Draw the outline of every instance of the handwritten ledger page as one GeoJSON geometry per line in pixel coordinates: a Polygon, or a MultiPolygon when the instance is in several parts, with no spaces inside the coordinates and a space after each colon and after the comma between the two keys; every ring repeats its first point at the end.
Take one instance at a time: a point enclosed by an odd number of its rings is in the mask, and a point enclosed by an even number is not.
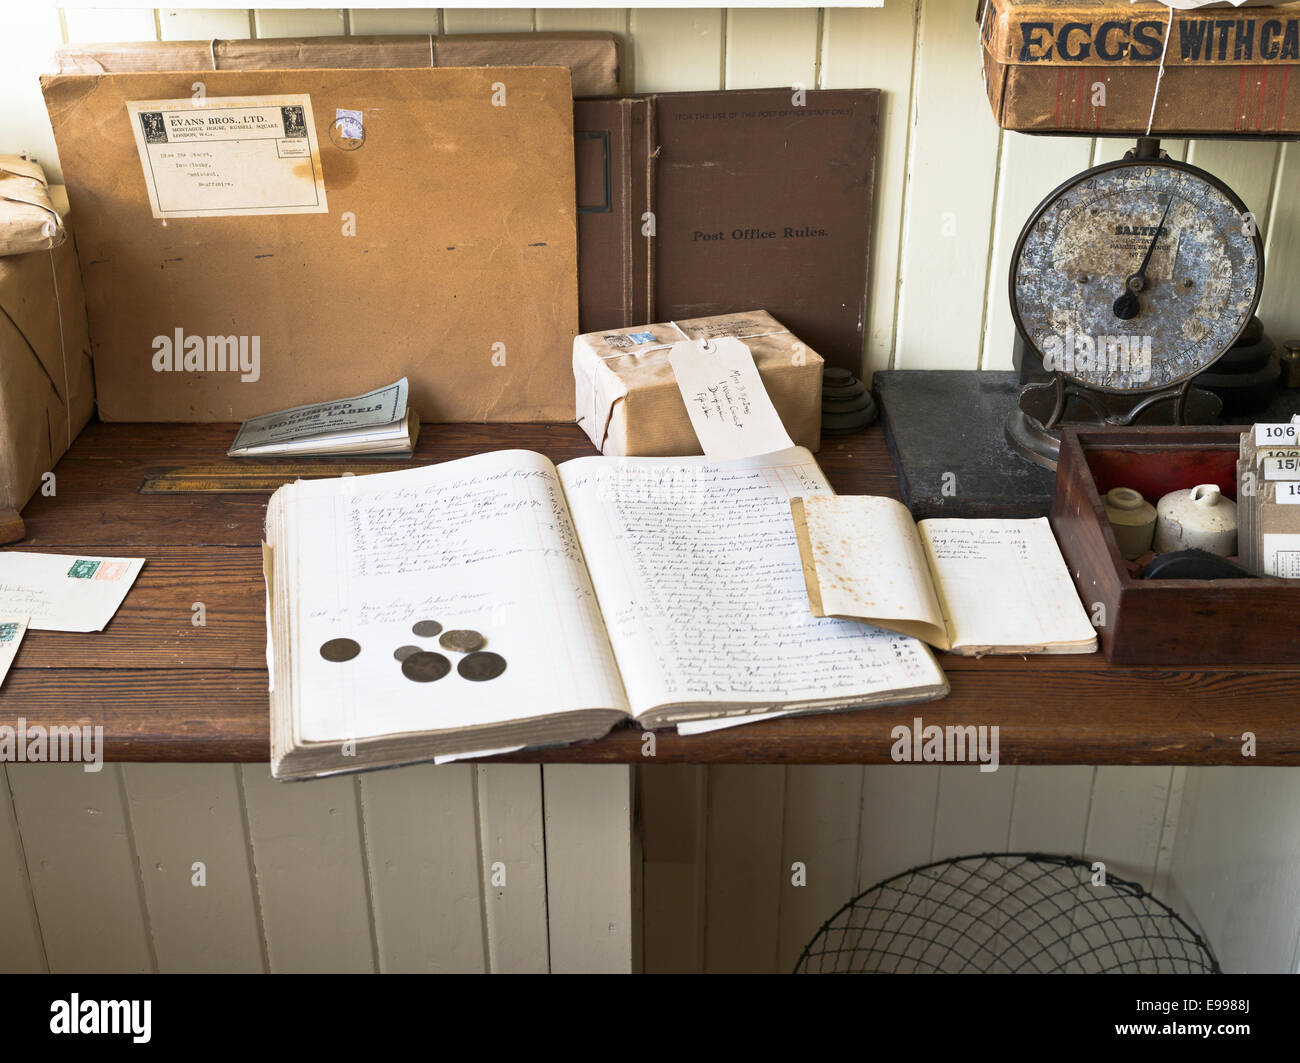
{"type": "Polygon", "coordinates": [[[973,652],[1031,652],[1054,653],[1089,652],[1096,649],[1096,632],[1082,606],[1046,517],[1014,520],[978,519],[928,519],[917,524],[947,619],[952,645],[973,652]]]}
{"type": "Polygon", "coordinates": [[[943,696],[948,686],[930,651],[916,640],[855,621],[815,618],[810,615],[789,508],[790,497],[831,491],[811,453],[798,448],[723,464],[708,458],[580,458],[558,467],[635,717],[650,726],[686,719],[775,708],[826,708],[849,703],[870,704],[873,691],[890,700],[943,696]]]}
{"type": "MultiPolygon", "coordinates": [[[[627,703],[554,466],[540,454],[505,450],[423,469],[336,480],[300,481],[293,486],[284,538],[295,592],[287,597],[294,626],[291,685],[301,709],[297,739],[306,742],[468,728],[595,709],[610,710],[605,728],[627,713],[627,703]],[[404,675],[395,651],[411,646],[457,658],[439,647],[437,635],[419,635],[414,628],[431,620],[445,630],[470,629],[485,636],[486,648],[506,659],[505,671],[490,682],[413,682],[404,675]],[[333,639],[350,639],[361,647],[357,656],[341,662],[326,659],[319,650],[333,639]]],[[[482,739],[467,748],[484,748],[482,739]]]]}
{"type": "Polygon", "coordinates": [[[915,524],[904,505],[884,497],[811,495],[790,503],[802,556],[809,610],[816,615],[852,617],[915,636],[937,647],[969,655],[993,653],[1093,653],[1097,644],[1095,631],[1081,603],[1047,519],[928,519],[915,524]]]}
{"type": "Polygon", "coordinates": [[[808,711],[942,697],[948,686],[929,649],[917,640],[856,621],[812,618],[808,611],[788,498],[830,490],[810,453],[792,448],[778,454],[723,463],[708,459],[588,458],[556,466],[539,454],[506,450],[424,468],[290,484],[272,496],[267,521],[273,772],[283,778],[598,737],[631,715],[646,726],[774,711],[808,711]],[[463,646],[447,633],[482,637],[484,646],[463,646]]]}

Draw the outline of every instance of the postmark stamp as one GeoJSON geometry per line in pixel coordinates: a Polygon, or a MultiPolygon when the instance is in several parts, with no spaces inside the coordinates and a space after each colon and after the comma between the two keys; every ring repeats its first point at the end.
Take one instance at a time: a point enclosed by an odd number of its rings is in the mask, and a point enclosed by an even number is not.
{"type": "Polygon", "coordinates": [[[362,112],[358,110],[336,109],[336,119],[331,124],[328,131],[331,142],[342,150],[349,151],[357,150],[364,145],[366,137],[362,112]]]}

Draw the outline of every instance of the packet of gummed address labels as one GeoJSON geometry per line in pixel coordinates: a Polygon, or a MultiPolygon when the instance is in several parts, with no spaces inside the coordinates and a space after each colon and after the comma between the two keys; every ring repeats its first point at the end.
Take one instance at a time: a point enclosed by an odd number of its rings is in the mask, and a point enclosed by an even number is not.
{"type": "Polygon", "coordinates": [[[733,336],[707,340],[689,340],[674,344],[669,350],[669,362],[704,455],[721,460],[749,457],[790,448],[794,445],[762,382],[752,353],[742,340],[733,336]]]}
{"type": "Polygon", "coordinates": [[[243,423],[227,453],[231,457],[263,455],[307,450],[302,444],[313,442],[318,444],[334,440],[340,443],[372,449],[386,441],[403,441],[409,450],[409,441],[404,439],[404,422],[407,414],[408,380],[404,377],[398,381],[358,396],[304,405],[253,417],[243,423]]]}

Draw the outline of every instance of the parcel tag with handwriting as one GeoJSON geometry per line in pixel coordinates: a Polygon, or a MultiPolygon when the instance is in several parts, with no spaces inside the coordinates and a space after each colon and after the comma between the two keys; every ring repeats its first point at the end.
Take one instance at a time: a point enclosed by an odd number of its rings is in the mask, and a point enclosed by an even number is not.
{"type": "Polygon", "coordinates": [[[724,337],[706,342],[688,340],[674,344],[669,350],[669,361],[704,455],[721,460],[749,457],[790,448],[794,446],[762,382],[751,351],[741,340],[734,337],[724,337]]]}

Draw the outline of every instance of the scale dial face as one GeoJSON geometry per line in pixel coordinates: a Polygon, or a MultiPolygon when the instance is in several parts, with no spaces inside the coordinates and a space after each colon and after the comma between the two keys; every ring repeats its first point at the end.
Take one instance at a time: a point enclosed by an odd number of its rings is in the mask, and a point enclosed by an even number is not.
{"type": "Polygon", "coordinates": [[[1153,391],[1177,385],[1207,368],[1230,347],[1246,327],[1258,303],[1263,279],[1263,244],[1243,202],[1218,179],[1190,165],[1163,159],[1127,159],[1086,170],[1051,193],[1028,219],[1012,257],[1010,279],[1012,315],[1025,342],[1042,357],[1045,366],[1090,389],[1123,393],[1153,391]]]}

